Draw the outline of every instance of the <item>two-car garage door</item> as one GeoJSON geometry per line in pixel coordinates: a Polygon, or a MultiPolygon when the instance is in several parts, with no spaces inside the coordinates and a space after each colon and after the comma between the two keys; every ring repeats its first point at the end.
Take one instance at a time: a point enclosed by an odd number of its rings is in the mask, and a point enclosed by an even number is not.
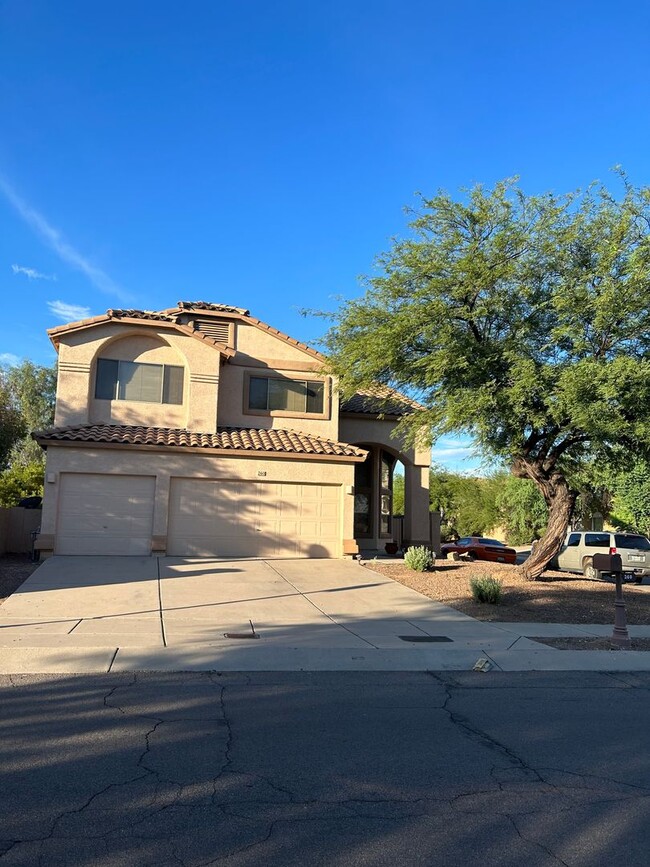
{"type": "Polygon", "coordinates": [[[339,514],[340,486],[332,485],[214,480],[206,479],[171,479],[167,552],[172,555],[191,556],[323,557],[340,557],[340,537],[339,514]]]}
{"type": "MultiPolygon", "coordinates": [[[[261,482],[184,478],[172,478],[169,497],[167,554],[181,556],[309,557],[340,557],[340,485],[261,482]]],[[[97,554],[148,555],[151,550],[155,488],[155,477],[142,476],[78,473],[62,473],[59,500],[56,549],[57,554],[97,554]]]]}

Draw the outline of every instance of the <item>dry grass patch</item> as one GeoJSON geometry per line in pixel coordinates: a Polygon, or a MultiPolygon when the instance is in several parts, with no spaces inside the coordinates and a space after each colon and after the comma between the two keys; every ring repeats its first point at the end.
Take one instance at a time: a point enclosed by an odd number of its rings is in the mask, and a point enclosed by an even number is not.
{"type": "MultiPolygon", "coordinates": [[[[480,620],[498,622],[597,623],[608,624],[614,621],[614,583],[589,581],[578,575],[550,571],[545,573],[542,581],[530,582],[525,580],[516,566],[483,562],[468,563],[437,560],[433,572],[415,573],[402,563],[386,563],[379,560],[366,562],[364,566],[391,578],[439,602],[443,603],[480,620]],[[500,605],[477,604],[471,599],[470,578],[490,573],[504,583],[500,605]]],[[[625,584],[624,591],[628,623],[636,625],[650,624],[650,587],[625,584]]]]}

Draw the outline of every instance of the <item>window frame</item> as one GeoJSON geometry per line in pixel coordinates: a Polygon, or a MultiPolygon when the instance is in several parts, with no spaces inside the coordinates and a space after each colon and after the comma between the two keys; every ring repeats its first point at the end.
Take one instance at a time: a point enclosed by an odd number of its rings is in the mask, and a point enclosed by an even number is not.
{"type": "Polygon", "coordinates": [[[183,406],[185,399],[185,367],[181,365],[174,365],[163,363],[157,363],[109,358],[100,356],[96,360],[95,366],[93,399],[111,402],[149,404],[160,406],[183,406]],[[159,400],[145,400],[129,397],[120,397],[120,386],[124,381],[120,375],[120,365],[136,365],[144,367],[155,367],[160,369],[160,395],[159,400]],[[108,362],[117,365],[117,376],[113,384],[113,397],[107,397],[97,396],[100,362],[108,362]],[[170,388],[170,381],[167,375],[167,369],[181,370],[182,374],[182,381],[180,391],[180,401],[164,401],[165,394],[170,388]]]}
{"type": "Polygon", "coordinates": [[[309,419],[326,420],[330,419],[331,391],[329,377],[308,376],[300,375],[285,375],[263,371],[245,371],[243,401],[243,414],[248,415],[270,417],[299,418],[309,419]],[[251,382],[252,378],[303,383],[308,387],[310,382],[322,385],[323,389],[323,407],[322,412],[314,412],[272,409],[256,409],[250,407],[250,394],[251,382]]]}

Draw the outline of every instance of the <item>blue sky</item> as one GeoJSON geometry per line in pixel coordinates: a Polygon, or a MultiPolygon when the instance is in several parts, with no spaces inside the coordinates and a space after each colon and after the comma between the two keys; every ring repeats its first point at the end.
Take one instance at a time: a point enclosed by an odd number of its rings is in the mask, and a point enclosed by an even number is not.
{"type": "MultiPolygon", "coordinates": [[[[110,307],[163,308],[181,300],[209,300],[247,307],[258,317],[306,342],[317,341],[325,323],[300,316],[300,308],[327,309],[360,293],[358,275],[371,273],[375,257],[407,229],[403,206],[415,203],[415,195],[518,175],[527,192],[566,191],[606,177],[611,166],[622,163],[634,184],[647,184],[650,113],[650,5],[640,2],[501,2],[393,0],[267,0],[103,3],[6,0],[0,6],[0,106],[5,123],[0,144],[0,287],[7,312],[1,323],[0,361],[26,357],[47,365],[55,356],[44,331],[72,316],[100,314],[110,307]]],[[[472,469],[467,439],[441,441],[433,458],[451,468],[472,469]]]]}

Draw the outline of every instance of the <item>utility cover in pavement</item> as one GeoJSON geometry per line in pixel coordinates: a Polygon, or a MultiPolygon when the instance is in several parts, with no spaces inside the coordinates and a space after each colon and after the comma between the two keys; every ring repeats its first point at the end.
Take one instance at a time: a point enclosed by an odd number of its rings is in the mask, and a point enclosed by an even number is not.
{"type": "Polygon", "coordinates": [[[399,637],[402,641],[416,643],[452,642],[453,640],[448,637],[444,636],[414,635],[400,635],[399,637]]]}

